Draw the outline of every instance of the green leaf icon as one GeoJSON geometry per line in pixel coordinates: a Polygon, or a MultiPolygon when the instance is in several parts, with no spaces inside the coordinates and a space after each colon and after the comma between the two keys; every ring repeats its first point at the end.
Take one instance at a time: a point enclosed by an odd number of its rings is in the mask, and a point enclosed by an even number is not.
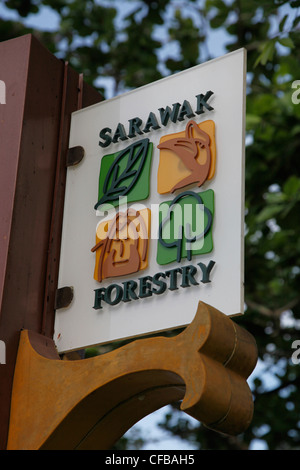
{"type": "Polygon", "coordinates": [[[118,206],[120,198],[127,196],[127,202],[131,202],[146,199],[149,195],[149,188],[150,168],[153,148],[153,144],[147,138],[131,144],[121,151],[113,154],[107,155],[102,158],[99,179],[99,184],[98,201],[94,208],[98,209],[101,205],[104,211],[106,209],[102,206],[108,203],[114,206],[118,206]]]}

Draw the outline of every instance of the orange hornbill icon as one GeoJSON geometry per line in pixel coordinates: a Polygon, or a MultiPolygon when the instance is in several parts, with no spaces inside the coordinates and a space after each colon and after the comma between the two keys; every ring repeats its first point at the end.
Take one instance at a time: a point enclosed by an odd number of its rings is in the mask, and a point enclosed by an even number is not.
{"type": "Polygon", "coordinates": [[[184,132],[164,136],[157,147],[161,151],[161,155],[158,179],[158,192],[162,194],[168,192],[172,193],[176,190],[195,183],[199,187],[208,179],[213,177],[215,169],[215,146],[214,125],[214,121],[207,121],[197,124],[194,120],[190,120],[187,124],[184,132]]]}
{"type": "Polygon", "coordinates": [[[211,165],[210,139],[209,135],[198,127],[195,121],[191,120],[187,124],[185,131],[185,138],[174,138],[161,143],[158,146],[159,149],[168,149],[176,153],[185,166],[191,173],[190,175],[186,177],[171,188],[171,192],[193,183],[197,183],[199,187],[206,181],[211,165]],[[201,149],[203,149],[207,152],[203,163],[197,162],[197,157],[201,149]]]}

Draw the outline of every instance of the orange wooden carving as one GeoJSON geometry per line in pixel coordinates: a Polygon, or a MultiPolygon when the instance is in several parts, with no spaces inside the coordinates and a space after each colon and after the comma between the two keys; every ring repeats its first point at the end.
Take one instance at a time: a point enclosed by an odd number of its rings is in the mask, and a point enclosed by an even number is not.
{"type": "Polygon", "coordinates": [[[108,449],[138,420],[157,409],[171,402],[182,400],[181,409],[214,430],[233,435],[243,432],[251,422],[253,410],[252,396],[246,380],[255,366],[257,358],[256,346],[253,337],[224,314],[200,301],[194,321],[178,335],[170,338],[163,337],[149,338],[138,340],[104,355],[82,360],[68,361],[60,360],[52,341],[29,331],[22,330],[14,378],[8,445],[8,449],[22,450],[37,449],[108,449]]]}

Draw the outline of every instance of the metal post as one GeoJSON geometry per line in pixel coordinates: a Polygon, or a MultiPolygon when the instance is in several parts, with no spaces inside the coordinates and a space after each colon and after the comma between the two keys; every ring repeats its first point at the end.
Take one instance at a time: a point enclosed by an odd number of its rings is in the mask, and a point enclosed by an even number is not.
{"type": "Polygon", "coordinates": [[[65,161],[68,147],[69,127],[72,112],[78,109],[78,104],[82,102],[83,107],[101,101],[102,97],[91,87],[85,84],[77,73],[47,50],[31,34],[0,43],[0,79],[5,85],[5,102],[1,98],[0,109],[0,192],[1,197],[0,212],[0,340],[4,342],[6,349],[6,364],[0,364],[0,449],[6,449],[13,377],[21,329],[27,329],[41,334],[48,338],[53,338],[54,306],[59,258],[61,227],[63,209],[65,176],[65,161]]]}

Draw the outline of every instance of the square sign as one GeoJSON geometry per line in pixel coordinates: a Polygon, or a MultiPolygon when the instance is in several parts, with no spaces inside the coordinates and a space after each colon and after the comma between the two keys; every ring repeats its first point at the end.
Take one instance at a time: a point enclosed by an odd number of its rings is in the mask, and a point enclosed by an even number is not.
{"type": "Polygon", "coordinates": [[[74,295],[71,305],[56,311],[54,340],[60,352],[72,350],[185,326],[193,320],[200,300],[228,315],[243,314],[244,142],[246,52],[242,49],[214,60],[72,114],[69,147],[83,146],[84,156],[81,162],[68,168],[67,176],[58,288],[72,286],[74,295]]]}

